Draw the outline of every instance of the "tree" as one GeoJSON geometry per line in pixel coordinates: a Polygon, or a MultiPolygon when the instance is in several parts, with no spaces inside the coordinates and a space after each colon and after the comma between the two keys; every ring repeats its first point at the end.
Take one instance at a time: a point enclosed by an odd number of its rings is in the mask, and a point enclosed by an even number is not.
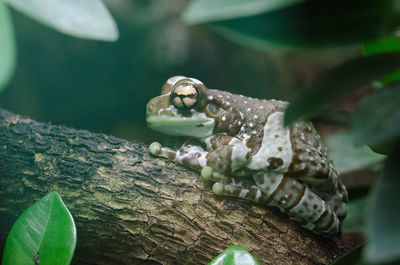
{"type": "Polygon", "coordinates": [[[276,210],[244,201],[226,198],[218,198],[212,194],[210,184],[203,181],[197,173],[165,160],[151,157],[146,146],[140,143],[130,142],[111,136],[42,123],[0,109],[0,203],[2,250],[6,236],[14,221],[24,209],[49,191],[58,191],[75,219],[78,233],[78,243],[74,263],[119,264],[205,264],[229,245],[240,244],[248,250],[263,264],[327,264],[354,246],[359,240],[355,238],[339,236],[328,238],[317,236],[301,228],[276,210]]]}

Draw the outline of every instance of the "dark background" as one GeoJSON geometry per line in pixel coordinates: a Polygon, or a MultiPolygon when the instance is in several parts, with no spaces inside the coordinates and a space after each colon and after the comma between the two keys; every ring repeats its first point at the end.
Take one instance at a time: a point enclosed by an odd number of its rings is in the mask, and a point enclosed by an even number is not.
{"type": "Polygon", "coordinates": [[[149,99],[159,94],[162,85],[168,77],[175,75],[184,75],[200,79],[209,87],[260,98],[274,98],[288,100],[305,84],[309,82],[322,72],[336,64],[360,53],[357,48],[313,50],[296,50],[274,49],[259,51],[245,47],[225,39],[206,27],[196,26],[186,26],[179,17],[187,2],[182,0],[126,1],[107,1],[107,3],[118,25],[120,36],[117,42],[104,42],[74,38],[55,31],[17,12],[12,12],[17,37],[18,55],[17,70],[10,84],[0,96],[0,106],[19,114],[24,114],[36,120],[109,134],[128,139],[149,142],[162,136],[150,131],[145,124],[145,105],[149,99]]]}

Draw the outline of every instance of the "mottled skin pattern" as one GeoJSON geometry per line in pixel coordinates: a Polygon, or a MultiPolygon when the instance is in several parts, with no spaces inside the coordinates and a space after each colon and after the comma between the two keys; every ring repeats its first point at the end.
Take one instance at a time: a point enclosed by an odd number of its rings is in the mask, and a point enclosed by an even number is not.
{"type": "Polygon", "coordinates": [[[313,125],[308,122],[297,122],[289,128],[283,128],[283,113],[288,103],[282,101],[254,99],[217,90],[208,89],[198,79],[176,76],[167,80],[162,89],[162,95],[154,98],[147,104],[147,120],[151,128],[169,134],[187,136],[196,139],[199,143],[187,142],[178,151],[153,143],[149,148],[153,155],[164,157],[201,172],[204,179],[214,181],[213,192],[218,195],[224,195],[242,198],[270,206],[277,207],[291,219],[297,221],[304,227],[318,234],[332,235],[340,232],[341,221],[346,215],[347,192],[327,155],[327,151],[313,125]]]}

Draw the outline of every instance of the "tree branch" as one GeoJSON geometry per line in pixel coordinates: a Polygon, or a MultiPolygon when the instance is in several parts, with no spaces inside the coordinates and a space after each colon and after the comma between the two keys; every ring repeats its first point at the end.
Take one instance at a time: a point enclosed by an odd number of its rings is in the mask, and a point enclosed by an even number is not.
{"type": "Polygon", "coordinates": [[[41,123],[0,109],[0,227],[1,249],[3,249],[6,236],[16,218],[29,206],[50,191],[58,191],[75,219],[78,237],[78,244],[73,263],[86,264],[206,264],[229,245],[238,244],[246,248],[263,264],[328,264],[336,257],[355,245],[355,240],[341,237],[325,238],[314,235],[300,227],[275,210],[241,200],[215,197],[211,192],[211,185],[203,181],[197,173],[165,160],[149,156],[147,147],[142,144],[127,141],[110,136],[41,123]]]}

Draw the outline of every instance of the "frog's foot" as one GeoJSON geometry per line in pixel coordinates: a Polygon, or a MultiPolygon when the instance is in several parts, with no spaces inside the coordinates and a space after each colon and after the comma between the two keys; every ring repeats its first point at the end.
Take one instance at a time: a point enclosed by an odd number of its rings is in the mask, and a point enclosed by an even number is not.
{"type": "Polygon", "coordinates": [[[175,160],[177,152],[177,151],[174,150],[170,148],[164,147],[159,143],[158,142],[154,142],[150,144],[149,149],[150,153],[155,156],[162,157],[166,158],[170,160],[175,160]]]}
{"type": "Polygon", "coordinates": [[[157,156],[160,154],[161,150],[162,147],[160,143],[156,142],[152,142],[149,146],[149,150],[152,155],[157,156]]]}
{"type": "Polygon", "coordinates": [[[233,181],[232,183],[228,184],[220,182],[215,182],[212,188],[214,194],[240,198],[260,203],[267,205],[270,199],[256,186],[241,182],[236,183],[233,181]]]}
{"type": "Polygon", "coordinates": [[[212,167],[208,166],[206,166],[202,168],[201,173],[202,178],[207,181],[221,182],[228,183],[232,181],[232,179],[218,172],[214,171],[212,167]]]}

